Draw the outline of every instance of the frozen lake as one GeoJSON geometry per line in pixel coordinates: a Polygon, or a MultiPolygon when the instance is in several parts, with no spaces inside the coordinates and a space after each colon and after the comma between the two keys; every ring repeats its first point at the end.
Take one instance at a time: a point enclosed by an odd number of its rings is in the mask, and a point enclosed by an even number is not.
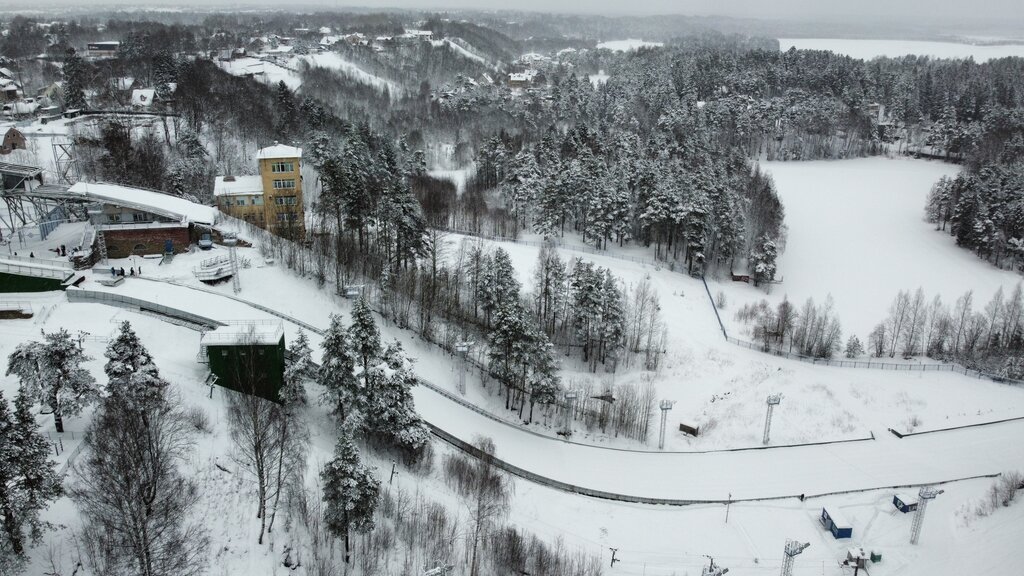
{"type": "Polygon", "coordinates": [[[895,57],[913,54],[943,58],[965,58],[972,57],[977,62],[983,62],[991,59],[1011,56],[1024,57],[1024,44],[979,45],[945,42],[900,40],[807,38],[779,38],[780,49],[785,51],[792,47],[799,49],[827,50],[865,60],[883,56],[895,57]]]}

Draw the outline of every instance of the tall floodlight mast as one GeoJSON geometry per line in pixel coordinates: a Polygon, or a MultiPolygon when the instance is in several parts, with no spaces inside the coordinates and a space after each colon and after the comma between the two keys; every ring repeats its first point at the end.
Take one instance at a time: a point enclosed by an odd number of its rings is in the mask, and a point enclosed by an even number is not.
{"type": "Polygon", "coordinates": [[[471,349],[475,342],[469,341],[457,341],[455,344],[456,351],[461,357],[459,382],[458,389],[461,395],[465,395],[466,391],[466,377],[468,358],[471,349]]]}
{"type": "Polygon", "coordinates": [[[918,544],[920,534],[926,509],[929,502],[934,499],[945,490],[940,490],[930,487],[922,487],[919,491],[919,498],[916,511],[912,521],[912,525],[910,543],[914,545],[918,544]]]}
{"type": "Polygon", "coordinates": [[[810,544],[787,539],[784,551],[784,556],[780,576],[792,576],[794,561],[795,556],[803,552],[810,544]]]}
{"type": "Polygon", "coordinates": [[[763,444],[766,445],[769,443],[771,423],[774,407],[780,404],[782,398],[782,394],[773,394],[768,396],[766,402],[767,406],[767,410],[763,438],[763,444]]]}
{"type": "Polygon", "coordinates": [[[667,418],[668,413],[672,408],[675,402],[668,400],[662,400],[659,405],[661,412],[661,422],[659,442],[659,449],[663,449],[665,441],[667,418]]]}

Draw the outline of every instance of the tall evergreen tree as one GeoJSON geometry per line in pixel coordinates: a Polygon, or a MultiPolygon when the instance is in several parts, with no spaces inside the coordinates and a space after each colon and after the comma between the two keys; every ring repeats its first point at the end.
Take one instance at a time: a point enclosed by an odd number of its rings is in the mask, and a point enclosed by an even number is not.
{"type": "Polygon", "coordinates": [[[63,417],[77,415],[86,407],[100,398],[100,390],[91,374],[81,364],[92,359],[85,354],[80,339],[73,338],[64,328],[52,333],[43,333],[44,342],[27,342],[19,345],[9,357],[7,375],[17,375],[30,399],[47,406],[54,417],[56,432],[63,432],[63,417]]]}
{"type": "Polygon", "coordinates": [[[322,343],[322,361],[316,377],[317,382],[325,391],[321,401],[337,412],[343,422],[350,411],[359,408],[358,401],[362,394],[360,390],[361,384],[355,375],[355,355],[349,340],[348,331],[342,324],[340,316],[332,315],[330,324],[322,343]]]}
{"type": "Polygon", "coordinates": [[[168,383],[160,377],[159,372],[147,350],[141,342],[128,321],[123,321],[119,327],[119,333],[108,345],[104,355],[108,360],[104,368],[108,378],[107,393],[133,409],[141,410],[158,406],[165,401],[165,393],[168,383]]]}
{"type": "Polygon", "coordinates": [[[365,533],[374,529],[373,515],[379,501],[379,480],[373,476],[372,470],[362,463],[357,449],[351,437],[351,430],[344,430],[338,440],[336,445],[333,459],[325,465],[320,475],[323,488],[323,499],[326,504],[325,521],[328,530],[336,536],[345,539],[345,563],[350,563],[350,532],[365,533]]]}
{"type": "Polygon", "coordinates": [[[38,425],[31,411],[31,401],[23,386],[16,395],[13,415],[7,401],[0,392],[0,531],[0,573],[16,573],[18,566],[25,562],[27,549],[40,541],[42,535],[51,526],[40,518],[40,514],[50,503],[62,494],[61,480],[49,458],[50,450],[48,442],[38,431],[38,425]]]}

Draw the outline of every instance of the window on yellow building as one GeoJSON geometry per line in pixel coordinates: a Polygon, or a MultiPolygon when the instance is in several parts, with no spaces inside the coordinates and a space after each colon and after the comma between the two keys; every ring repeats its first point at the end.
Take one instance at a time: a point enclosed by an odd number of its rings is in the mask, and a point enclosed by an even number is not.
{"type": "Polygon", "coordinates": [[[273,173],[287,173],[295,171],[294,164],[293,162],[276,162],[271,165],[273,173]]]}
{"type": "Polygon", "coordinates": [[[284,206],[286,205],[290,206],[297,205],[297,196],[279,196],[275,198],[275,204],[280,206],[284,206]]]}
{"type": "Polygon", "coordinates": [[[295,179],[275,179],[273,182],[273,189],[293,189],[296,187],[295,183],[295,179]]]}

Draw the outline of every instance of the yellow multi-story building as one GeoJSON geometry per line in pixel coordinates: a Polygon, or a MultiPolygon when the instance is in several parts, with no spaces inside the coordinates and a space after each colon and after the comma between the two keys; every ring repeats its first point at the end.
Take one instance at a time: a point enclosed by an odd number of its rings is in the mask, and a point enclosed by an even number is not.
{"type": "Polygon", "coordinates": [[[304,237],[304,210],[301,168],[302,148],[276,144],[259,150],[257,155],[259,176],[217,176],[214,188],[214,194],[218,208],[229,215],[239,218],[286,238],[298,239],[304,237]]]}

